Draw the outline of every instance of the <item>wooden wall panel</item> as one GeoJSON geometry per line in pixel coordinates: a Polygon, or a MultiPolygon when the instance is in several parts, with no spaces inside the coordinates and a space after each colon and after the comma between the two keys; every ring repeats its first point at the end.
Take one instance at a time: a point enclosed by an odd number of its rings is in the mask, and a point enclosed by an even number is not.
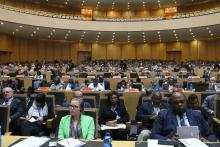
{"type": "Polygon", "coordinates": [[[120,45],[113,44],[109,44],[109,46],[108,44],[106,50],[107,48],[107,59],[113,59],[120,60],[121,58],[121,50],[120,45]]]}
{"type": "MultiPolygon", "coordinates": [[[[215,55],[217,60],[220,60],[220,41],[218,40],[216,40],[212,42],[215,42],[216,46],[215,51],[215,55]]],[[[214,59],[213,58],[213,60],[214,60],[214,59]]]]}
{"type": "Polygon", "coordinates": [[[142,18],[146,17],[149,17],[150,16],[150,12],[147,10],[144,10],[136,12],[136,17],[144,17],[142,18]]]}
{"type": "Polygon", "coordinates": [[[0,34],[0,51],[4,51],[11,52],[11,38],[9,36],[2,34],[0,34]]]}
{"type": "Polygon", "coordinates": [[[107,11],[107,15],[106,13],[107,18],[120,18],[121,16],[121,12],[115,11],[107,11]]]}
{"type": "Polygon", "coordinates": [[[134,18],[135,17],[135,13],[132,11],[126,11],[122,12],[122,17],[125,18],[134,18]]]}
{"type": "Polygon", "coordinates": [[[136,59],[136,50],[135,45],[129,44],[127,45],[122,45],[121,47],[122,59],[136,59]]]}
{"type": "Polygon", "coordinates": [[[181,43],[179,42],[170,42],[172,43],[167,43],[166,46],[166,50],[169,51],[181,51],[181,43]]]}
{"type": "Polygon", "coordinates": [[[96,43],[92,44],[92,60],[95,60],[106,59],[106,45],[101,44],[97,44],[96,43]]]}
{"type": "Polygon", "coordinates": [[[158,44],[153,44],[151,45],[152,55],[152,59],[157,60],[165,60],[166,58],[166,44],[162,43],[156,43],[158,44]]]}
{"type": "Polygon", "coordinates": [[[197,60],[198,58],[198,42],[196,39],[195,41],[191,41],[190,44],[189,56],[190,54],[189,59],[190,60],[197,60]]]}
{"type": "Polygon", "coordinates": [[[201,60],[207,60],[208,59],[207,52],[207,43],[204,41],[198,41],[198,59],[201,60]]]}
{"type": "Polygon", "coordinates": [[[137,45],[137,51],[136,49],[137,53],[137,59],[151,59],[151,45],[149,44],[139,44],[141,45],[137,45]]]}
{"type": "Polygon", "coordinates": [[[190,48],[189,42],[181,42],[181,46],[180,44],[181,48],[181,61],[187,61],[190,56],[189,52],[190,48]]]}
{"type": "Polygon", "coordinates": [[[219,46],[217,46],[217,41],[209,41],[208,43],[206,52],[207,56],[207,60],[212,61],[213,61],[217,60],[217,56],[216,53],[217,55],[216,49],[219,49],[219,46]]]}

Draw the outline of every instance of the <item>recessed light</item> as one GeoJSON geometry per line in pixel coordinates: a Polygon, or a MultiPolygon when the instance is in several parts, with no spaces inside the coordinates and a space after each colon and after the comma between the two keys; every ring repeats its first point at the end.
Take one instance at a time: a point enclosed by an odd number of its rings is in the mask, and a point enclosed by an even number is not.
{"type": "Polygon", "coordinates": [[[52,31],[55,32],[57,30],[53,29],[52,31]]]}
{"type": "Polygon", "coordinates": [[[36,30],[39,30],[41,28],[37,27],[36,30]]]}
{"type": "Polygon", "coordinates": [[[16,31],[19,31],[19,29],[16,29],[16,31]]]}
{"type": "Polygon", "coordinates": [[[2,25],[5,23],[1,22],[1,26],[2,25]]]}
{"type": "Polygon", "coordinates": [[[18,27],[23,28],[23,26],[21,25],[18,27]]]}
{"type": "Polygon", "coordinates": [[[36,34],[36,31],[33,31],[34,34],[36,34]]]}
{"type": "Polygon", "coordinates": [[[16,32],[12,32],[13,36],[15,33],[16,32]]]}

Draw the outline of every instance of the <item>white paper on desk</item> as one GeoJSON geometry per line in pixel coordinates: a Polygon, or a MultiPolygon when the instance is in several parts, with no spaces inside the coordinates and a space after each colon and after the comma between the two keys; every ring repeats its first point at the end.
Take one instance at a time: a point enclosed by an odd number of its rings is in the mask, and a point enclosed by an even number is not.
{"type": "Polygon", "coordinates": [[[148,139],[147,143],[148,141],[148,147],[175,147],[171,145],[162,145],[158,144],[158,140],[154,139],[148,139]]]}
{"type": "Polygon", "coordinates": [[[119,129],[126,129],[126,125],[124,124],[117,124],[117,126],[113,127],[105,125],[103,125],[101,126],[101,130],[106,130],[119,129]]]}
{"type": "Polygon", "coordinates": [[[13,147],[39,147],[49,140],[49,138],[41,137],[30,137],[12,146],[13,147]]]}
{"type": "Polygon", "coordinates": [[[85,143],[79,140],[72,138],[67,138],[69,139],[64,139],[58,142],[58,144],[59,144],[66,147],[79,147],[85,144],[85,143]]]}
{"type": "Polygon", "coordinates": [[[189,138],[199,138],[199,130],[198,126],[183,126],[181,127],[177,127],[177,134],[178,134],[180,139],[189,138]]]}
{"type": "Polygon", "coordinates": [[[28,121],[33,123],[34,122],[38,121],[34,118],[32,116],[28,121]]]}
{"type": "Polygon", "coordinates": [[[187,139],[179,139],[179,141],[185,145],[187,147],[208,147],[208,146],[198,139],[196,138],[189,138],[187,139]]]}

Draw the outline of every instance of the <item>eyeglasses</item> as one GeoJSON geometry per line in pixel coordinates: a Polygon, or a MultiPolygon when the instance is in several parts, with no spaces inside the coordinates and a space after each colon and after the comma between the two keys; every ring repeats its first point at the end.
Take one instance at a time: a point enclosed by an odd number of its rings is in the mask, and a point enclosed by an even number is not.
{"type": "Polygon", "coordinates": [[[79,108],[79,106],[75,105],[70,105],[69,107],[70,109],[79,108]]]}

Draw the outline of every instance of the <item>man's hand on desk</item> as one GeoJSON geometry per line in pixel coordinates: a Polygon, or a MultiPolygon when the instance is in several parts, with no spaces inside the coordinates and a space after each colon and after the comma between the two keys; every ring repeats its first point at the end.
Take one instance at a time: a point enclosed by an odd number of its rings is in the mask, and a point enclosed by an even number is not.
{"type": "Polygon", "coordinates": [[[179,135],[177,134],[176,134],[169,140],[176,140],[180,139],[179,135]]]}

